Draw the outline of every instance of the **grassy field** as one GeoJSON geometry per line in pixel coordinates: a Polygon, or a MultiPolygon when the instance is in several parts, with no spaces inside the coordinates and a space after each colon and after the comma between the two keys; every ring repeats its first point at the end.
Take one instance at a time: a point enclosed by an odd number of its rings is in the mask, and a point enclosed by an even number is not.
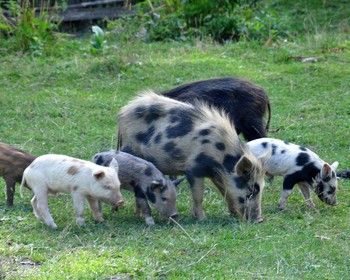
{"type": "MultiPolygon", "coordinates": [[[[271,130],[270,137],[278,138],[309,147],[328,163],[339,161],[339,169],[350,169],[350,67],[349,2],[318,1],[317,9],[313,6],[317,1],[310,1],[310,6],[303,6],[298,0],[294,7],[274,5],[284,15],[295,14],[309,31],[291,40],[283,40],[267,45],[243,42],[220,45],[207,41],[155,43],[119,42],[107,37],[107,48],[104,53],[96,56],[89,54],[89,38],[64,39],[51,57],[3,53],[0,57],[0,140],[34,154],[59,153],[89,160],[96,152],[116,146],[116,115],[121,107],[137,93],[145,89],[164,90],[186,82],[201,79],[226,76],[244,77],[263,87],[268,93],[272,108],[271,130]],[[313,63],[301,62],[299,57],[317,57],[318,61],[313,63]]],[[[0,279],[272,279],[349,279],[350,253],[350,181],[339,179],[338,206],[332,207],[324,204],[313,193],[312,197],[319,211],[310,211],[296,188],[288,201],[286,211],[279,212],[277,205],[283,179],[276,177],[273,183],[265,186],[263,201],[264,223],[256,224],[239,221],[229,215],[224,200],[207,180],[204,206],[208,219],[201,223],[191,217],[192,203],[187,183],[183,183],[178,190],[178,208],[180,215],[178,224],[168,223],[154,210],[156,226],[151,228],[145,226],[144,219],[135,217],[132,193],[123,192],[127,205],[113,214],[108,207],[104,208],[105,223],[94,223],[91,212],[86,206],[86,227],[78,228],[75,224],[72,199],[66,195],[49,199],[49,208],[59,229],[53,230],[42,224],[34,217],[30,203],[32,195],[27,189],[21,198],[18,187],[13,208],[5,207],[5,181],[0,181],[0,279]]]]}

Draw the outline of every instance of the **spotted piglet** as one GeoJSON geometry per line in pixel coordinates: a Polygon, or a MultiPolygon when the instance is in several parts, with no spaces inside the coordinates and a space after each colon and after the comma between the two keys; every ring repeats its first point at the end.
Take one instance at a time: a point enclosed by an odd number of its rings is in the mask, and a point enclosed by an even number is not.
{"type": "Polygon", "coordinates": [[[83,210],[84,212],[84,200],[87,199],[96,221],[103,222],[103,217],[97,201],[102,201],[116,207],[121,206],[124,202],[120,192],[120,182],[118,176],[118,163],[113,159],[109,167],[100,166],[88,161],[78,159],[62,155],[52,154],[47,154],[36,158],[25,170],[23,174],[22,186],[25,186],[33,190],[34,196],[31,201],[34,213],[36,217],[47,225],[53,228],[57,228],[50,214],[48,207],[48,194],[55,194],[59,192],[68,193],[72,195],[76,217],[76,222],[78,226],[84,225],[83,210]]]}
{"type": "Polygon", "coordinates": [[[93,162],[107,167],[114,158],[120,166],[118,175],[121,183],[121,188],[131,191],[135,193],[136,213],[138,216],[142,216],[141,209],[145,217],[146,224],[152,227],[155,223],[151,215],[151,210],[147,201],[148,199],[161,214],[167,217],[176,218],[178,214],[176,206],[176,195],[175,186],[184,180],[184,178],[182,178],[172,181],[166,178],[152,163],[127,153],[114,150],[108,150],[95,154],[92,159],[93,162]]]}
{"type": "Polygon", "coordinates": [[[325,162],[316,154],[307,148],[284,141],[271,138],[262,138],[248,142],[247,144],[252,152],[257,156],[263,153],[268,149],[272,149],[272,154],[266,165],[267,174],[272,175],[280,175],[284,177],[282,194],[278,204],[280,209],[283,210],[286,208],[286,201],[296,183],[298,185],[309,206],[314,208],[315,206],[310,196],[309,188],[313,188],[319,199],[330,205],[337,205],[336,197],[337,185],[336,169],[338,166],[338,162],[335,162],[331,165],[325,162]]]}

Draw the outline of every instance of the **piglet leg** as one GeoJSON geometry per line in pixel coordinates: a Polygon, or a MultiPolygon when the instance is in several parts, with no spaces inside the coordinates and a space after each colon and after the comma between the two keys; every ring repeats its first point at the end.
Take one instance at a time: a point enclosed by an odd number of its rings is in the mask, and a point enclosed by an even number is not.
{"type": "Polygon", "coordinates": [[[298,185],[300,190],[304,197],[307,203],[311,209],[315,209],[315,205],[312,200],[310,194],[309,187],[307,183],[299,183],[298,185]]]}
{"type": "Polygon", "coordinates": [[[99,222],[103,222],[104,220],[103,216],[102,215],[102,210],[101,203],[99,203],[99,201],[91,197],[87,197],[87,198],[90,208],[92,211],[94,219],[99,222]]]}
{"type": "Polygon", "coordinates": [[[57,225],[55,224],[53,219],[49,211],[48,206],[48,195],[46,190],[46,192],[42,191],[42,192],[35,194],[35,196],[32,200],[32,205],[36,205],[36,209],[34,210],[39,217],[40,220],[50,227],[55,228],[57,228],[57,225]]]}
{"type": "Polygon", "coordinates": [[[84,197],[82,194],[75,192],[73,192],[72,195],[74,206],[75,211],[76,215],[76,223],[79,227],[85,225],[85,221],[83,216],[84,208],[84,197]]]}
{"type": "Polygon", "coordinates": [[[6,184],[6,202],[8,206],[13,206],[13,203],[15,191],[15,187],[16,181],[11,178],[8,178],[4,176],[4,177],[6,184]]]}
{"type": "Polygon", "coordinates": [[[206,218],[202,207],[204,194],[204,178],[190,178],[192,179],[188,181],[194,183],[192,184],[191,185],[191,189],[192,197],[194,202],[192,215],[200,220],[204,220],[206,218]]]}
{"type": "Polygon", "coordinates": [[[145,217],[145,221],[148,226],[154,226],[155,224],[155,223],[152,216],[151,215],[151,210],[146,198],[143,198],[135,197],[136,206],[136,210],[140,216],[138,217],[141,217],[143,212],[145,217]]]}

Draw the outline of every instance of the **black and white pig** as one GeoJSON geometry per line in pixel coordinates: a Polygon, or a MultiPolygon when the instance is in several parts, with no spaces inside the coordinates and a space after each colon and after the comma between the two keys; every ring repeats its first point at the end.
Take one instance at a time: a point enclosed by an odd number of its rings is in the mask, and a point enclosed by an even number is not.
{"type": "Polygon", "coordinates": [[[202,220],[205,216],[202,206],[204,191],[204,178],[209,178],[219,190],[226,200],[230,212],[243,219],[250,219],[256,221],[262,221],[261,210],[261,194],[264,187],[264,171],[262,162],[252,154],[245,144],[241,142],[230,121],[225,115],[214,108],[210,108],[202,103],[195,106],[162,96],[150,91],[134,99],[121,109],[118,116],[118,146],[124,151],[152,162],[162,173],[169,175],[185,175],[190,185],[194,204],[192,214],[202,220]]]}
{"type": "Polygon", "coordinates": [[[103,222],[102,213],[98,202],[102,201],[116,207],[125,204],[120,191],[120,182],[118,176],[118,164],[114,159],[111,163],[109,167],[100,166],[91,162],[62,155],[52,154],[46,154],[38,157],[25,169],[21,186],[25,186],[32,190],[34,195],[31,201],[34,214],[40,221],[53,228],[58,228],[54,222],[48,208],[48,194],[56,194],[60,192],[71,194],[74,203],[74,207],[76,214],[76,222],[78,226],[83,226],[85,222],[83,217],[84,205],[84,200],[87,199],[96,221],[103,222]]]}
{"type": "Polygon", "coordinates": [[[265,91],[260,87],[245,79],[228,77],[197,81],[184,84],[167,91],[160,93],[167,97],[193,104],[199,100],[226,112],[229,118],[234,124],[237,134],[242,133],[245,139],[248,141],[268,136],[267,135],[271,116],[271,109],[269,99],[265,91]],[[267,122],[264,126],[264,116],[267,115],[267,122]]]}
{"type": "Polygon", "coordinates": [[[251,151],[257,156],[265,153],[267,149],[272,149],[271,157],[266,162],[266,170],[268,175],[279,175],[284,177],[282,194],[278,205],[281,210],[286,209],[286,200],[291,193],[294,185],[298,184],[300,190],[310,207],[316,208],[310,196],[309,188],[312,188],[320,199],[324,202],[330,205],[337,205],[336,197],[337,185],[336,169],[338,166],[338,162],[335,162],[331,165],[325,162],[316,154],[310,150],[304,147],[277,139],[269,138],[262,138],[248,142],[247,144],[251,151]]]}
{"type": "Polygon", "coordinates": [[[156,223],[151,215],[151,210],[147,201],[148,199],[161,214],[167,217],[175,218],[179,215],[176,206],[176,192],[175,187],[185,179],[183,178],[172,181],[165,177],[152,163],[140,158],[124,152],[115,150],[109,150],[107,151],[103,151],[94,155],[92,161],[98,165],[109,166],[110,162],[114,159],[119,163],[119,170],[118,174],[121,184],[121,188],[134,192],[136,205],[136,214],[141,217],[143,212],[145,218],[146,224],[152,226],[156,223]]]}

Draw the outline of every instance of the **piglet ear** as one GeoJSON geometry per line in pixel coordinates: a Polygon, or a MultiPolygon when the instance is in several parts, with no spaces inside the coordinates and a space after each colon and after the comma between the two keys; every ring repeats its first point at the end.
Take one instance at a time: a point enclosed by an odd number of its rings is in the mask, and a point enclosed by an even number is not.
{"type": "Polygon", "coordinates": [[[155,190],[164,188],[164,187],[161,183],[160,181],[153,180],[150,187],[151,191],[155,191],[155,190]]]}
{"type": "Polygon", "coordinates": [[[335,162],[330,166],[334,169],[334,170],[335,172],[338,167],[339,163],[338,161],[337,161],[335,162]]]}
{"type": "Polygon", "coordinates": [[[252,163],[246,156],[242,156],[238,162],[235,168],[236,173],[240,176],[243,175],[248,175],[252,170],[252,163]]]}
{"type": "Polygon", "coordinates": [[[117,173],[118,173],[119,169],[119,165],[117,161],[113,158],[111,162],[110,163],[109,167],[110,167],[114,168],[117,173]]]}
{"type": "Polygon", "coordinates": [[[171,182],[173,183],[175,187],[183,181],[184,181],[185,177],[180,177],[182,178],[179,178],[171,182]]]}
{"type": "Polygon", "coordinates": [[[105,176],[105,174],[103,170],[98,170],[93,172],[93,176],[94,176],[96,180],[100,180],[101,179],[105,176]]]}
{"type": "Polygon", "coordinates": [[[321,170],[321,176],[322,180],[326,180],[327,178],[331,178],[332,172],[331,166],[329,164],[325,163],[324,164],[321,170]]]}

